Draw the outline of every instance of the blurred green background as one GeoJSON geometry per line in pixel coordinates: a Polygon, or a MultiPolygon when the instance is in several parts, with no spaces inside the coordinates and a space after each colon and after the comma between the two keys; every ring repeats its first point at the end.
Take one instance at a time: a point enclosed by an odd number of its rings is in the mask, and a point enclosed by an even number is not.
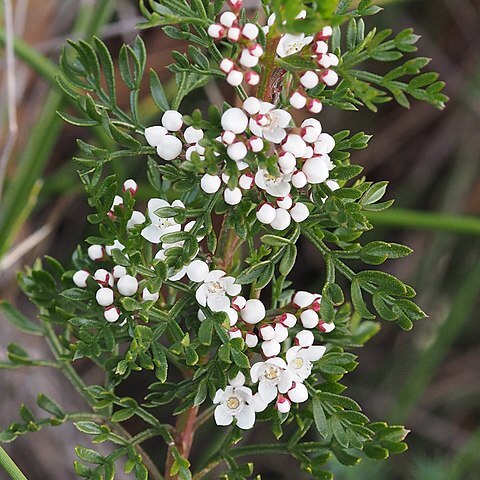
{"type": "MultiPolygon", "coordinates": [[[[325,109],[320,118],[328,133],[346,129],[374,134],[369,149],[355,153],[351,161],[363,165],[369,181],[390,180],[389,198],[397,198],[394,208],[371,218],[377,228],[366,237],[404,243],[415,249],[409,258],[387,264],[389,271],[414,286],[419,294],[419,303],[430,317],[408,334],[389,324],[384,324],[381,332],[359,354],[360,367],[346,379],[349,395],[360,402],[369,418],[404,424],[413,431],[408,438],[410,450],[386,462],[366,461],[354,469],[330,464],[340,480],[359,479],[467,480],[480,478],[480,324],[478,315],[480,286],[480,120],[480,2],[476,0],[415,0],[377,2],[385,5],[385,12],[366,20],[367,27],[401,29],[412,26],[421,37],[419,55],[432,57],[431,70],[440,72],[451,100],[442,113],[427,105],[413,103],[409,112],[394,104],[382,106],[377,114],[366,111],[347,113],[325,109]]],[[[15,0],[3,0],[0,27],[0,181],[4,188],[0,198],[0,298],[8,298],[31,317],[36,314],[16,288],[16,272],[46,253],[67,261],[76,244],[90,232],[85,219],[88,209],[71,158],[75,153],[75,139],[79,137],[101,144],[104,140],[91,132],[62,124],[55,112],[70,108],[54,84],[57,57],[66,39],[99,34],[115,53],[123,42],[132,42],[139,13],[134,0],[15,0]],[[16,58],[13,64],[5,46],[10,30],[16,33],[16,58]]],[[[19,439],[7,449],[31,480],[63,480],[72,478],[73,445],[88,442],[69,425],[19,439]]],[[[17,418],[20,402],[33,407],[37,393],[41,390],[72,410],[83,406],[65,380],[51,371],[22,369],[14,371],[0,371],[0,428],[17,418]]],[[[149,52],[149,64],[157,70],[168,91],[175,88],[166,69],[172,49],[187,48],[169,39],[159,29],[142,32],[149,52]]],[[[296,288],[320,291],[323,279],[323,262],[305,240],[292,279],[296,288]]],[[[0,360],[5,360],[7,345],[13,341],[24,345],[41,359],[47,355],[42,339],[25,338],[1,319],[0,360]]],[[[268,479],[297,479],[286,458],[258,458],[256,471],[268,479]]],[[[187,100],[184,113],[212,102],[232,101],[231,92],[222,85],[212,85],[187,100]]],[[[135,174],[141,166],[133,163],[116,164],[115,170],[123,179],[135,174]]],[[[95,383],[99,372],[80,360],[78,367],[89,383],[95,383]]],[[[156,120],[153,104],[146,98],[143,104],[144,116],[156,120]]],[[[132,380],[131,389],[143,393],[142,376],[132,380]]],[[[201,449],[193,452],[193,460],[201,455],[201,449]]],[[[244,4],[255,8],[255,0],[244,4]]]]}

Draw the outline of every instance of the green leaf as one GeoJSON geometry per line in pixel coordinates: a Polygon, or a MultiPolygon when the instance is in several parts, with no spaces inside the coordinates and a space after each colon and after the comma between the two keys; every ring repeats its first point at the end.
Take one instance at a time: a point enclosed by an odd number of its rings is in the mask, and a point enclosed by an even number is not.
{"type": "Polygon", "coordinates": [[[102,429],[99,425],[94,422],[90,421],[80,421],[82,422],[78,422],[74,423],[75,427],[81,432],[90,435],[98,435],[103,433],[102,429]]]}
{"type": "Polygon", "coordinates": [[[313,397],[312,402],[313,414],[316,427],[320,435],[325,439],[329,436],[330,432],[330,428],[328,423],[325,412],[322,406],[321,402],[317,397],[313,397]]]}
{"type": "Polygon", "coordinates": [[[360,283],[355,277],[351,284],[351,297],[352,303],[356,312],[363,318],[372,320],[376,317],[369,311],[363,298],[360,283]]]}
{"type": "Polygon", "coordinates": [[[268,261],[263,261],[251,266],[244,270],[237,276],[236,283],[241,284],[250,284],[260,276],[265,270],[270,268],[272,262],[268,261]]]}
{"type": "Polygon", "coordinates": [[[277,247],[287,246],[292,244],[291,240],[278,236],[270,234],[265,234],[260,238],[261,242],[267,245],[269,245],[277,247]]]}
{"type": "Polygon", "coordinates": [[[64,419],[66,414],[60,406],[48,397],[42,393],[40,393],[37,398],[37,405],[42,409],[46,411],[56,417],[60,419],[64,419]]]}
{"type": "Polygon", "coordinates": [[[128,407],[117,411],[112,415],[111,420],[111,421],[115,423],[119,423],[127,420],[132,417],[135,413],[136,408],[132,407],[128,407]]]}
{"type": "Polygon", "coordinates": [[[388,259],[395,259],[404,257],[412,253],[412,250],[408,247],[399,244],[380,241],[375,241],[367,244],[360,250],[360,258],[363,262],[374,265],[379,265],[388,259]]]}
{"type": "Polygon", "coordinates": [[[103,464],[105,460],[104,457],[94,450],[79,446],[75,446],[75,451],[78,457],[83,460],[89,463],[96,464],[103,464]]]}
{"type": "Polygon", "coordinates": [[[213,333],[213,326],[214,328],[213,320],[208,316],[200,325],[198,332],[198,338],[201,344],[209,346],[211,345],[213,333]]]}
{"type": "Polygon", "coordinates": [[[152,69],[150,71],[150,88],[153,100],[155,104],[162,113],[170,109],[170,107],[157,73],[152,69]]]}
{"type": "Polygon", "coordinates": [[[19,330],[25,333],[33,335],[44,335],[44,329],[40,326],[36,324],[31,321],[6,300],[2,300],[0,303],[0,311],[4,314],[6,319],[19,330]]]}
{"type": "Polygon", "coordinates": [[[280,273],[284,276],[288,275],[294,266],[297,256],[297,248],[294,244],[290,244],[285,248],[285,252],[280,262],[279,269],[280,273]]]}

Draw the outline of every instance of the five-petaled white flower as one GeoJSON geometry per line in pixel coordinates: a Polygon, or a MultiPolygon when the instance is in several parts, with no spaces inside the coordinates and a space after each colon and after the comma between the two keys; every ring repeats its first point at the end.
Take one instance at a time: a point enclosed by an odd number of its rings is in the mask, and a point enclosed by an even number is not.
{"type": "Polygon", "coordinates": [[[273,104],[262,101],[260,107],[258,114],[249,119],[249,123],[250,131],[258,137],[262,137],[269,141],[277,144],[282,142],[286,136],[286,132],[285,130],[288,126],[292,117],[287,111],[276,108],[273,104]]]}
{"type": "Polygon", "coordinates": [[[310,44],[313,40],[314,36],[307,36],[303,33],[299,34],[290,34],[286,33],[288,34],[283,35],[278,44],[276,52],[278,56],[283,58],[294,54],[299,52],[306,46],[310,44]]]}
{"type": "Polygon", "coordinates": [[[265,191],[269,194],[276,197],[283,197],[287,196],[290,192],[291,188],[290,180],[292,175],[288,174],[281,173],[277,176],[272,175],[268,171],[263,169],[259,169],[255,176],[255,184],[260,188],[265,191]]]}
{"type": "Polygon", "coordinates": [[[287,364],[283,359],[276,357],[268,359],[264,362],[258,362],[253,365],[250,372],[252,382],[259,382],[258,392],[265,402],[270,403],[277,397],[277,392],[286,393],[292,385],[292,381],[290,373],[287,369],[287,364]]]}
{"type": "Polygon", "coordinates": [[[305,348],[298,346],[291,347],[286,353],[287,368],[293,381],[300,383],[309,377],[312,369],[312,362],[317,361],[322,357],[326,350],[325,346],[312,345],[312,346],[305,348]]]}
{"type": "Polygon", "coordinates": [[[157,198],[153,198],[149,200],[147,208],[148,210],[148,216],[151,222],[151,224],[146,227],[141,231],[141,235],[148,241],[155,244],[160,243],[163,235],[170,233],[181,231],[181,225],[176,222],[173,218],[163,218],[158,216],[155,212],[161,208],[166,207],[178,207],[185,208],[185,205],[180,200],[176,200],[171,204],[162,199],[157,198]]]}
{"type": "Polygon", "coordinates": [[[202,306],[208,306],[213,312],[226,311],[230,308],[231,304],[230,296],[235,296],[239,294],[241,290],[241,286],[235,283],[235,277],[227,276],[225,272],[221,270],[213,270],[207,274],[203,282],[196,291],[196,298],[198,303],[202,306]]]}

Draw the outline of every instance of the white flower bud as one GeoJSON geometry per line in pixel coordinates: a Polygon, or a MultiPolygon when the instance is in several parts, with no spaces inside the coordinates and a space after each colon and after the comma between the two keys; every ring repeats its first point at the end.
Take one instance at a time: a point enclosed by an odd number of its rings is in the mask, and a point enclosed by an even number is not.
{"type": "Polygon", "coordinates": [[[242,31],[242,35],[246,38],[250,40],[254,40],[258,37],[259,31],[258,27],[255,24],[251,23],[246,23],[243,28],[242,31]]]}
{"type": "Polygon", "coordinates": [[[207,32],[210,37],[216,40],[224,37],[225,35],[225,30],[223,26],[218,24],[211,24],[208,28],[207,32]]]}
{"type": "Polygon", "coordinates": [[[259,334],[262,339],[266,341],[271,340],[275,337],[275,331],[273,326],[269,325],[264,325],[259,328],[259,334]]]}
{"type": "Polygon", "coordinates": [[[253,115],[257,114],[260,110],[261,106],[261,103],[259,99],[255,97],[248,97],[243,103],[243,108],[248,114],[253,115]]]}
{"type": "Polygon", "coordinates": [[[155,147],[157,147],[159,143],[161,138],[167,134],[167,129],[161,126],[153,126],[151,127],[146,128],[144,134],[146,139],[150,146],[155,147]]]}
{"type": "Polygon", "coordinates": [[[332,36],[333,32],[333,30],[331,26],[324,26],[318,34],[317,32],[316,39],[318,40],[322,40],[326,41],[332,36]]]}
{"type": "Polygon", "coordinates": [[[257,210],[256,215],[257,218],[261,223],[266,224],[270,224],[274,221],[276,213],[275,209],[271,204],[265,203],[257,210]]]}
{"type": "Polygon", "coordinates": [[[294,134],[290,134],[286,137],[286,141],[282,145],[283,150],[286,152],[292,153],[295,157],[299,158],[303,156],[305,153],[307,145],[300,135],[294,134]]]}
{"type": "Polygon", "coordinates": [[[295,386],[288,391],[288,396],[291,401],[295,403],[301,403],[305,402],[308,398],[308,391],[306,387],[301,383],[296,383],[295,386]]]}
{"type": "Polygon", "coordinates": [[[309,330],[303,330],[299,332],[298,332],[295,338],[296,338],[296,344],[301,347],[310,347],[314,342],[314,334],[309,330]]]}
{"type": "Polygon", "coordinates": [[[235,142],[227,147],[227,153],[228,155],[231,159],[236,161],[243,160],[246,156],[248,152],[247,148],[245,144],[241,142],[235,142]]]}
{"type": "Polygon", "coordinates": [[[277,208],[275,211],[275,217],[274,219],[270,224],[273,229],[281,231],[284,230],[289,227],[289,226],[291,222],[291,217],[288,211],[282,208],[277,208]]]}
{"type": "Polygon", "coordinates": [[[98,245],[92,245],[88,248],[87,252],[89,257],[92,261],[97,261],[103,258],[104,256],[104,250],[102,246],[98,245]]]}
{"type": "Polygon", "coordinates": [[[215,175],[205,174],[202,178],[200,183],[202,190],[206,192],[207,193],[212,194],[218,191],[221,185],[221,180],[219,176],[215,175]]]}
{"type": "Polygon", "coordinates": [[[226,11],[221,15],[219,20],[221,24],[222,25],[228,28],[232,27],[237,21],[237,17],[234,13],[230,11],[226,11]]]}
{"type": "Polygon", "coordinates": [[[133,211],[131,216],[127,223],[127,229],[132,229],[137,225],[139,225],[145,223],[146,219],[143,213],[142,213],[138,211],[133,211]]]}
{"type": "Polygon", "coordinates": [[[232,307],[239,311],[245,307],[247,300],[242,296],[236,296],[232,301],[232,307]]]}
{"type": "Polygon", "coordinates": [[[254,152],[259,152],[263,150],[264,144],[262,139],[258,137],[254,136],[247,141],[247,143],[248,147],[254,152]]]}
{"type": "Polygon", "coordinates": [[[277,197],[276,202],[278,206],[279,207],[283,209],[289,210],[291,207],[293,203],[293,201],[291,195],[288,195],[284,197],[277,197]]]}
{"type": "Polygon", "coordinates": [[[329,333],[335,329],[335,324],[332,322],[329,323],[322,320],[321,319],[318,325],[318,329],[322,332],[325,333],[329,333]]]}
{"type": "Polygon", "coordinates": [[[301,76],[300,81],[303,86],[307,89],[310,89],[315,87],[318,85],[319,81],[318,75],[313,71],[307,71],[301,76]]]}
{"type": "Polygon", "coordinates": [[[245,190],[251,189],[254,183],[254,179],[253,175],[249,174],[244,174],[240,176],[239,181],[239,187],[245,190]]]}
{"type": "Polygon", "coordinates": [[[248,49],[244,49],[241,54],[239,61],[240,64],[244,67],[248,68],[252,68],[256,66],[258,64],[259,58],[255,56],[251,55],[251,54],[248,49]]]}
{"type": "Polygon", "coordinates": [[[269,341],[264,341],[261,346],[263,354],[267,357],[274,357],[278,355],[280,353],[281,349],[280,343],[275,340],[267,340],[269,341]]]}
{"type": "Polygon", "coordinates": [[[314,302],[315,298],[315,297],[312,293],[304,291],[297,291],[293,297],[292,302],[295,307],[300,308],[304,308],[309,306],[314,302]]]}
{"type": "Polygon", "coordinates": [[[118,279],[122,277],[123,276],[127,275],[127,271],[125,267],[124,266],[116,265],[113,269],[112,274],[114,278],[114,279],[118,279]]]}
{"type": "Polygon", "coordinates": [[[321,132],[322,131],[318,131],[318,129],[313,126],[308,125],[308,126],[302,128],[301,135],[303,140],[309,143],[314,143],[318,138],[321,132]]]}
{"type": "Polygon", "coordinates": [[[236,42],[240,39],[241,33],[241,32],[240,28],[236,27],[232,27],[228,29],[227,33],[227,37],[230,41],[235,42],[236,42]]]}
{"type": "Polygon", "coordinates": [[[305,175],[309,184],[318,184],[324,182],[329,176],[329,172],[328,168],[325,163],[320,157],[312,157],[305,162],[302,168],[302,170],[305,175]]]}
{"type": "Polygon", "coordinates": [[[277,323],[274,328],[275,330],[275,340],[279,342],[280,343],[284,342],[288,337],[289,333],[287,327],[281,323],[277,323]]]}
{"type": "Polygon", "coordinates": [[[107,307],[104,312],[104,317],[109,323],[113,323],[117,321],[119,318],[121,313],[119,309],[112,305],[108,307],[107,307]]]}
{"type": "Polygon", "coordinates": [[[145,301],[154,301],[156,302],[159,298],[159,292],[156,292],[152,293],[145,287],[142,291],[142,299],[145,301]]]}
{"type": "Polygon", "coordinates": [[[225,312],[229,319],[230,326],[234,326],[237,323],[238,319],[238,313],[235,309],[231,308],[229,308],[225,310],[225,312]]]}
{"type": "Polygon", "coordinates": [[[234,326],[230,328],[228,332],[230,339],[237,338],[241,338],[243,337],[242,333],[240,329],[234,326]]]}
{"type": "Polygon", "coordinates": [[[236,134],[244,133],[248,125],[248,118],[242,109],[238,108],[230,108],[223,113],[221,119],[221,125],[224,130],[232,132],[236,134]]]}
{"type": "Polygon", "coordinates": [[[258,343],[258,338],[254,333],[248,332],[245,336],[245,342],[247,346],[247,347],[252,348],[256,347],[258,343]]]}
{"type": "Polygon", "coordinates": [[[225,58],[220,62],[219,66],[223,73],[224,72],[226,74],[230,73],[234,68],[235,67],[235,63],[230,59],[229,58],[225,58]]]}
{"type": "Polygon", "coordinates": [[[183,117],[178,111],[174,110],[166,110],[162,117],[162,124],[168,131],[173,132],[179,131],[182,127],[183,123],[183,117]]]}
{"type": "Polygon", "coordinates": [[[301,93],[297,91],[297,92],[292,93],[294,94],[290,97],[290,103],[293,108],[298,109],[302,109],[306,104],[307,100],[305,96],[301,93]]]}
{"type": "Polygon", "coordinates": [[[331,66],[337,66],[339,64],[339,60],[337,56],[336,55],[332,53],[328,53],[329,58],[330,56],[331,66]]]}
{"type": "Polygon", "coordinates": [[[291,180],[293,186],[297,188],[303,188],[307,183],[307,179],[305,174],[301,171],[297,170],[297,171],[293,173],[291,180]]]}
{"type": "Polygon", "coordinates": [[[206,277],[209,272],[209,268],[206,262],[198,259],[197,260],[193,260],[187,268],[187,273],[186,271],[188,277],[191,281],[199,283],[204,281],[206,277]]]}
{"type": "Polygon", "coordinates": [[[256,44],[249,46],[249,50],[250,54],[256,57],[260,57],[263,55],[264,51],[261,45],[257,43],[258,44],[256,44]]]}
{"type": "Polygon", "coordinates": [[[296,203],[290,210],[289,212],[293,220],[298,223],[302,222],[307,219],[310,213],[308,208],[305,204],[301,203],[296,203]]]}
{"type": "Polygon", "coordinates": [[[320,154],[328,154],[334,149],[335,145],[335,141],[333,137],[327,133],[322,133],[315,144],[315,153],[320,154]]]}
{"type": "Polygon", "coordinates": [[[310,328],[308,329],[314,328],[318,325],[319,319],[317,312],[311,309],[306,309],[308,310],[303,311],[300,316],[300,319],[304,328],[310,328]]]}
{"type": "Polygon", "coordinates": [[[266,312],[265,307],[261,301],[257,299],[251,299],[246,302],[244,308],[240,311],[240,315],[244,322],[251,324],[256,324],[265,318],[265,314],[266,312]]]}
{"type": "Polygon", "coordinates": [[[123,199],[121,196],[117,195],[115,195],[110,211],[113,211],[116,206],[124,205],[123,204],[123,199]]]}
{"type": "Polygon", "coordinates": [[[338,75],[335,71],[331,70],[326,70],[321,74],[320,78],[323,83],[328,86],[334,86],[338,81],[338,75]]]}
{"type": "Polygon", "coordinates": [[[75,285],[80,288],[86,288],[87,284],[86,285],[87,280],[90,275],[89,271],[83,270],[79,270],[73,275],[72,279],[75,285]]]}
{"type": "Polygon", "coordinates": [[[192,144],[199,142],[204,137],[204,133],[202,129],[197,129],[191,126],[188,126],[184,132],[184,138],[187,143],[192,144]]]}
{"type": "Polygon", "coordinates": [[[138,280],[134,277],[129,275],[125,275],[118,280],[117,284],[117,288],[120,294],[124,296],[132,296],[137,292],[138,288],[138,280]]]}
{"type": "Polygon", "coordinates": [[[123,184],[123,190],[124,192],[128,192],[133,196],[135,195],[138,189],[138,186],[134,179],[127,179],[123,184]]]}
{"type": "Polygon", "coordinates": [[[164,160],[169,161],[177,158],[180,154],[182,150],[182,144],[181,140],[176,137],[172,135],[164,135],[160,140],[157,146],[157,154],[164,160]]]}
{"type": "Polygon", "coordinates": [[[226,188],[224,191],[224,199],[227,204],[232,205],[236,205],[241,202],[242,196],[242,191],[237,187],[233,189],[226,188]]]}
{"type": "Polygon", "coordinates": [[[295,326],[297,321],[297,317],[294,315],[290,313],[286,313],[280,316],[280,323],[284,325],[285,327],[290,328],[294,327],[295,326]]]}
{"type": "Polygon", "coordinates": [[[114,281],[113,277],[107,270],[103,269],[100,269],[96,270],[93,277],[99,284],[103,286],[108,286],[109,284],[112,288],[114,281]]]}
{"type": "Polygon", "coordinates": [[[102,306],[106,307],[111,305],[114,301],[114,293],[112,289],[104,287],[103,287],[96,291],[96,300],[99,305],[102,306]]]}
{"type": "Polygon", "coordinates": [[[307,108],[309,112],[314,113],[316,114],[321,112],[323,108],[323,106],[321,102],[317,99],[308,99],[307,104],[307,108]]]}
{"type": "Polygon", "coordinates": [[[330,67],[331,65],[331,60],[328,54],[319,54],[316,58],[316,63],[317,63],[319,67],[326,69],[330,67]]]}
{"type": "Polygon", "coordinates": [[[328,51],[328,45],[325,41],[322,40],[316,41],[313,46],[313,52],[316,54],[326,54],[328,51]]]}
{"type": "Polygon", "coordinates": [[[282,395],[279,395],[276,402],[275,408],[281,413],[287,413],[289,412],[291,408],[291,401],[282,395]]]}
{"type": "Polygon", "coordinates": [[[279,167],[282,172],[282,173],[287,174],[291,173],[295,170],[296,166],[296,160],[295,155],[294,155],[290,152],[284,152],[279,156],[278,163],[279,167]]]}
{"type": "Polygon", "coordinates": [[[248,71],[245,75],[245,80],[248,85],[254,86],[258,84],[260,79],[260,77],[258,73],[254,71],[248,71]]]}
{"type": "Polygon", "coordinates": [[[235,142],[236,138],[236,136],[234,132],[227,130],[226,130],[222,133],[221,138],[221,139],[225,145],[230,145],[235,142]]]}

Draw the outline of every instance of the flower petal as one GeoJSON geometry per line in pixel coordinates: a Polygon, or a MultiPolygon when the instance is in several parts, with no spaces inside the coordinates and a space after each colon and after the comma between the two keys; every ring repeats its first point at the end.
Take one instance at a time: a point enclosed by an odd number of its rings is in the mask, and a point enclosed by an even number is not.
{"type": "Polygon", "coordinates": [[[258,389],[258,392],[263,399],[268,403],[272,402],[277,396],[277,388],[273,383],[263,380],[265,381],[260,381],[258,389]]]}
{"type": "Polygon", "coordinates": [[[228,409],[228,408],[221,404],[215,408],[214,415],[215,421],[217,425],[222,426],[226,426],[231,424],[233,420],[233,417],[228,409]]]}
{"type": "Polygon", "coordinates": [[[252,428],[255,422],[255,411],[252,405],[244,405],[241,411],[236,414],[237,424],[238,427],[245,430],[252,428]]]}

